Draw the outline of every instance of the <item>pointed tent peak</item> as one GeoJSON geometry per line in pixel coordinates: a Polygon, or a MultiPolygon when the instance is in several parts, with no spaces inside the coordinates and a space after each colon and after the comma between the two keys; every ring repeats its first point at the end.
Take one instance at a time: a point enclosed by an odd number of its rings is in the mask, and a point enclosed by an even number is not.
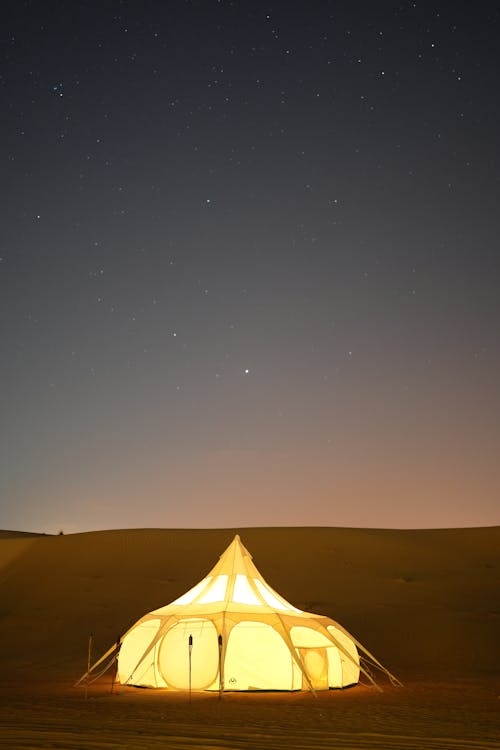
{"type": "Polygon", "coordinates": [[[235,535],[232,541],[226,549],[224,553],[222,554],[224,554],[230,549],[234,546],[239,547],[245,555],[246,555],[251,558],[252,558],[252,556],[243,544],[241,540],[241,538],[239,534],[235,534],[235,535]]]}
{"type": "Polygon", "coordinates": [[[236,534],[232,541],[221,555],[217,563],[208,575],[212,576],[224,574],[231,576],[239,574],[255,576],[256,575],[260,577],[260,575],[252,562],[252,557],[241,541],[239,534],[236,534]]]}
{"type": "Polygon", "coordinates": [[[200,605],[210,605],[219,608],[222,603],[225,609],[229,607],[238,609],[240,605],[253,606],[256,612],[262,612],[263,607],[276,611],[300,613],[302,612],[284,599],[273,589],[267,583],[252,561],[251,555],[241,542],[238,534],[233,540],[222,554],[219,560],[205,578],[187,592],[167,606],[153,611],[154,614],[164,613],[173,606],[200,605]]]}
{"type": "Polygon", "coordinates": [[[252,555],[242,542],[239,534],[236,534],[233,540],[229,546],[228,549],[233,545],[236,545],[240,550],[242,555],[249,558],[251,561],[252,559],[252,555]]]}
{"type": "Polygon", "coordinates": [[[267,583],[252,561],[252,557],[242,543],[237,533],[233,540],[222,554],[214,567],[198,584],[165,607],[155,610],[150,614],[164,614],[174,606],[208,605],[219,607],[221,603],[225,607],[237,608],[241,605],[253,606],[256,612],[262,612],[263,607],[276,611],[300,613],[302,612],[284,599],[267,583]]]}
{"type": "Polygon", "coordinates": [[[239,534],[236,534],[233,539],[232,543],[230,544],[235,544],[239,546],[244,548],[244,546],[242,543],[241,538],[239,534]]]}
{"type": "Polygon", "coordinates": [[[244,545],[241,540],[240,534],[236,534],[233,540],[227,549],[230,549],[234,544],[240,550],[242,555],[248,557],[251,561],[252,556],[248,549],[244,545]]]}
{"type": "Polygon", "coordinates": [[[302,612],[292,605],[271,588],[253,562],[251,555],[241,541],[240,537],[237,533],[233,540],[220,557],[219,561],[206,577],[214,582],[222,580],[228,582],[225,590],[226,602],[233,604],[243,604],[270,607],[275,610],[284,611],[292,611],[296,613],[302,612]]]}

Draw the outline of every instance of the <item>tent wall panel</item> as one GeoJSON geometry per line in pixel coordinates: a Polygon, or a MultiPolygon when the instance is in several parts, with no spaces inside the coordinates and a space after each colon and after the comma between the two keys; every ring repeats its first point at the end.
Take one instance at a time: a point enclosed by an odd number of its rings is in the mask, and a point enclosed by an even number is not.
{"type": "Polygon", "coordinates": [[[159,650],[159,669],[165,681],[169,687],[179,690],[187,690],[190,686],[194,690],[204,690],[216,679],[218,672],[218,635],[214,624],[209,620],[190,620],[180,621],[169,629],[162,639],[159,650]],[[190,662],[189,654],[189,639],[191,635],[193,643],[190,662]],[[190,664],[191,662],[191,683],[190,680],[190,664]]]}
{"type": "Polygon", "coordinates": [[[259,622],[243,621],[233,628],[229,636],[224,664],[224,688],[230,690],[291,690],[293,686],[293,675],[292,660],[289,649],[279,634],[269,625],[259,622]]]}

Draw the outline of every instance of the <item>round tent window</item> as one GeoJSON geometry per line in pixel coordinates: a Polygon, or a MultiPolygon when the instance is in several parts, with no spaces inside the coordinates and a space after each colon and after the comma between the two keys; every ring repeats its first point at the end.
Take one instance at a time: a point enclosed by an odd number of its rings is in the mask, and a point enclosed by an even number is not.
{"type": "Polygon", "coordinates": [[[159,650],[159,668],[168,686],[177,689],[189,689],[191,675],[191,689],[196,690],[203,690],[210,686],[217,677],[218,669],[218,637],[216,629],[211,620],[189,619],[180,621],[167,631],[161,642],[159,650]],[[189,639],[192,635],[192,642],[191,661],[189,657],[189,639]]]}

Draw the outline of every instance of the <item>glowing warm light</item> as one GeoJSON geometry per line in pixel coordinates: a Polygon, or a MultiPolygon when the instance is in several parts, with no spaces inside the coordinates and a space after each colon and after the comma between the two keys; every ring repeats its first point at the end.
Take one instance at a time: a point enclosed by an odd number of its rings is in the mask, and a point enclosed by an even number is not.
{"type": "Polygon", "coordinates": [[[197,600],[199,604],[206,604],[225,601],[228,576],[226,575],[218,575],[213,581],[205,593],[197,600]]]}
{"type": "Polygon", "coordinates": [[[234,603],[249,604],[254,604],[258,606],[262,606],[262,603],[255,593],[251,586],[247,577],[241,574],[237,574],[235,580],[232,600],[234,603]]]}
{"type": "Polygon", "coordinates": [[[146,615],[124,635],[118,659],[118,678],[122,684],[169,688],[176,690],[192,689],[197,690],[282,690],[325,689],[357,683],[360,670],[358,653],[354,642],[327,617],[304,612],[291,605],[269,586],[260,575],[237,535],[209,575],[183,595],[170,604],[146,615]]]}
{"type": "Polygon", "coordinates": [[[254,582],[266,603],[271,607],[283,611],[289,611],[300,612],[302,611],[294,607],[283,599],[275,592],[274,592],[261,581],[259,579],[253,578],[254,582]]]}
{"type": "Polygon", "coordinates": [[[198,596],[207,586],[212,579],[210,576],[204,579],[191,589],[183,595],[178,598],[171,603],[177,605],[182,605],[191,604],[198,596]]]}

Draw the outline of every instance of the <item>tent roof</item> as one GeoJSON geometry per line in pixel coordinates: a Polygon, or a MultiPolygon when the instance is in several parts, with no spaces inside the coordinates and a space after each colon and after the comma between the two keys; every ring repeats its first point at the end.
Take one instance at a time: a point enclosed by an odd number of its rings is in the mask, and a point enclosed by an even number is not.
{"type": "Polygon", "coordinates": [[[153,611],[149,615],[173,614],[174,610],[179,614],[187,614],[195,608],[200,611],[216,608],[218,610],[234,611],[243,609],[264,614],[270,611],[299,615],[304,613],[288,602],[269,586],[253,563],[251,555],[241,542],[239,535],[236,535],[219,560],[206,577],[191,589],[168,605],[153,611]]]}

